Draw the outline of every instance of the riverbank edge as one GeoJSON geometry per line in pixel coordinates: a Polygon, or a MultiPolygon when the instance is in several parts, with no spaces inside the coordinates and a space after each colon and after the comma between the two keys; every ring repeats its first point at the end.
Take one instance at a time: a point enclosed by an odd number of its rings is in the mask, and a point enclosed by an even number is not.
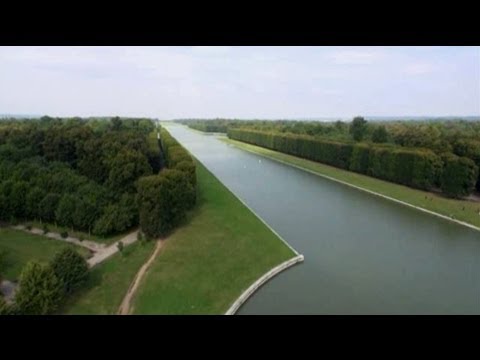
{"type": "Polygon", "coordinates": [[[243,292],[240,296],[230,307],[224,315],[234,315],[243,304],[263,285],[268,281],[283,271],[299,263],[304,261],[304,255],[298,255],[293,258],[289,259],[273,268],[263,275],[258,279],[248,288],[243,292]]]}
{"type": "MultiPolygon", "coordinates": [[[[279,234],[265,221],[250,207],[225,184],[222,182],[217,177],[217,180],[221,182],[243,205],[261,221],[265,226],[283,242],[297,257],[301,254],[295,249],[279,234]]],[[[213,173],[211,174],[216,177],[213,173]]]]}
{"type": "MultiPolygon", "coordinates": [[[[342,184],[383,198],[404,205],[424,212],[441,218],[467,227],[480,232],[480,227],[478,227],[469,223],[455,219],[445,215],[420,207],[395,198],[385,195],[376,192],[332,177],[314,171],[303,167],[298,165],[293,164],[286,161],[280,160],[270,156],[257,152],[256,151],[238,146],[232,139],[222,137],[220,140],[232,145],[242,150],[255,154],[286,165],[291,166],[310,173],[342,184]]],[[[248,144],[254,146],[256,145],[248,144]]]]}
{"type": "Polygon", "coordinates": [[[273,268],[259,278],[251,285],[237,298],[224,315],[234,315],[243,304],[264,284],[269,280],[283,271],[300,262],[304,262],[304,255],[301,254],[295,249],[265,221],[233,191],[219,179],[198,159],[190,153],[191,156],[197,161],[203,164],[203,165],[210,173],[214,177],[239,201],[253,214],[296,255],[292,258],[287,260],[273,268]]]}
{"type": "MultiPolygon", "coordinates": [[[[238,200],[252,213],[274,234],[291,250],[292,250],[295,255],[298,256],[301,254],[296,250],[281,236],[268,224],[249,206],[233,191],[216,176],[213,172],[209,170],[207,166],[196,157],[187,149],[185,149],[190,155],[194,159],[202,164],[210,173],[214,177],[238,200]]],[[[189,130],[193,130],[198,132],[204,135],[209,134],[209,133],[204,132],[194,129],[187,127],[189,130]]],[[[221,133],[219,134],[226,135],[221,133]]]]}

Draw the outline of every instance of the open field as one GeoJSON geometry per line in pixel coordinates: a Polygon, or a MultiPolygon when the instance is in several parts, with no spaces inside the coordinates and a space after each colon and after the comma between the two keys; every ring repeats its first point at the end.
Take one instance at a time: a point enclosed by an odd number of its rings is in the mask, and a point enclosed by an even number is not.
{"type": "Polygon", "coordinates": [[[69,244],[64,242],[51,239],[41,236],[30,234],[20,231],[4,228],[0,228],[0,251],[6,251],[6,260],[5,269],[3,274],[5,278],[13,281],[17,280],[24,265],[29,261],[47,262],[60,250],[65,247],[73,247],[81,254],[87,258],[91,253],[85,248],[69,244]]]}
{"type": "Polygon", "coordinates": [[[475,226],[480,227],[480,203],[475,201],[450,199],[438,194],[415,189],[374,178],[305,159],[300,158],[268,149],[222,137],[221,140],[227,143],[248,151],[303,168],[319,174],[328,176],[371,191],[426,209],[475,226]]]}
{"type": "Polygon", "coordinates": [[[190,214],[184,225],[178,228],[165,242],[163,249],[153,263],[140,285],[137,293],[133,300],[133,314],[223,314],[245,289],[261,276],[275,266],[295,256],[292,250],[273,233],[197,160],[197,205],[190,214]]]}

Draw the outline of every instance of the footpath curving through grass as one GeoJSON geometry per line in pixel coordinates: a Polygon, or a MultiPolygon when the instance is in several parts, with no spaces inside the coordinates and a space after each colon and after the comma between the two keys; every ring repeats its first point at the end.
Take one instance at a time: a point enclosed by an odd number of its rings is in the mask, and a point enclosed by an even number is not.
{"type": "Polygon", "coordinates": [[[22,231],[6,228],[0,228],[0,252],[6,252],[6,258],[2,275],[7,279],[13,281],[17,280],[25,264],[30,261],[47,262],[54,257],[57,252],[66,247],[72,247],[76,250],[83,256],[87,258],[90,254],[89,250],[82,247],[60,241],[37,235],[26,233],[22,231]]]}
{"type": "Polygon", "coordinates": [[[329,176],[333,178],[367,190],[405,202],[414,206],[422,208],[475,226],[480,228],[480,203],[474,201],[450,199],[437,194],[411,188],[342,169],[268,149],[234,140],[222,136],[221,140],[239,148],[275,160],[303,168],[321,175],[329,176]]]}
{"type": "Polygon", "coordinates": [[[197,205],[189,215],[184,225],[180,227],[165,241],[162,251],[152,264],[140,285],[132,303],[132,313],[137,314],[224,314],[233,302],[256,280],[274,267],[297,255],[269,229],[197,160],[197,205]]]}
{"type": "Polygon", "coordinates": [[[81,289],[69,299],[60,312],[67,314],[83,314],[87,315],[104,314],[116,314],[121,303],[139,269],[151,254],[156,243],[151,241],[146,243],[137,242],[123,249],[123,253],[118,253],[91,269],[89,279],[85,286],[81,289]]]}

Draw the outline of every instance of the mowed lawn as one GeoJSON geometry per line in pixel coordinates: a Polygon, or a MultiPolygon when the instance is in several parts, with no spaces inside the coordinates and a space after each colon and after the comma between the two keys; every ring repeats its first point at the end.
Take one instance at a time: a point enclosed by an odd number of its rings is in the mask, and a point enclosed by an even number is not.
{"type": "Polygon", "coordinates": [[[0,228],[0,252],[5,252],[6,256],[4,268],[2,275],[7,279],[14,281],[18,280],[23,267],[28,261],[48,262],[57,252],[66,247],[73,247],[83,256],[88,257],[91,252],[87,249],[54,239],[50,239],[39,235],[30,234],[25,232],[6,228],[0,228]]]}
{"type": "Polygon", "coordinates": [[[253,145],[226,138],[226,137],[221,140],[237,147],[257,154],[304,168],[322,175],[324,175],[376,192],[440,214],[480,227],[480,203],[474,201],[450,199],[434,193],[419,190],[356,173],[312,161],[253,145]]]}
{"type": "Polygon", "coordinates": [[[295,256],[292,250],[279,239],[197,160],[197,206],[189,215],[187,221],[165,240],[164,246],[143,279],[133,300],[133,314],[223,314],[245,289],[261,276],[275,266],[295,256]]]}
{"type": "Polygon", "coordinates": [[[60,312],[66,314],[116,314],[122,301],[139,269],[152,253],[155,243],[152,241],[144,243],[137,242],[127,247],[123,250],[123,254],[118,253],[96,266],[91,270],[89,279],[85,286],[72,296],[63,307],[60,312]]]}

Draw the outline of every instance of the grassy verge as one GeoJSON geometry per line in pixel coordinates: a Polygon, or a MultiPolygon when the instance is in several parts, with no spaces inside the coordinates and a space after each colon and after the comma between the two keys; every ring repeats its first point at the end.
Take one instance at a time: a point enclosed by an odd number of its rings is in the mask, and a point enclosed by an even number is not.
{"type": "Polygon", "coordinates": [[[410,188],[405,186],[389,182],[326,165],[268,149],[226,138],[220,140],[242,149],[277,160],[304,168],[319,174],[328,176],[348,183],[410,204],[419,207],[480,227],[480,203],[474,201],[449,199],[437,194],[410,188]]]}
{"type": "Polygon", "coordinates": [[[5,251],[6,257],[4,267],[1,274],[6,278],[13,281],[17,280],[24,265],[29,261],[47,262],[60,250],[65,247],[73,247],[81,254],[87,258],[90,254],[89,250],[75,245],[37,235],[25,233],[26,232],[10,229],[0,228],[0,251],[5,251]]]}
{"type": "Polygon", "coordinates": [[[142,243],[138,242],[127,247],[123,250],[123,254],[117,253],[109,259],[93,268],[91,271],[89,279],[86,285],[67,301],[61,312],[67,314],[116,314],[121,303],[130,285],[139,269],[152,253],[155,243],[155,242],[142,243]]]}
{"type": "Polygon", "coordinates": [[[133,300],[133,312],[137,314],[223,314],[245,289],[270,269],[296,255],[253,214],[197,160],[197,204],[184,225],[179,228],[167,239],[161,252],[155,260],[142,281],[133,300]]]}
{"type": "MultiPolygon", "coordinates": [[[[106,237],[98,236],[75,230],[73,230],[70,228],[60,226],[56,226],[53,224],[47,224],[49,231],[53,232],[60,233],[66,230],[70,236],[78,238],[82,238],[85,240],[91,240],[99,243],[103,243],[109,245],[121,239],[133,231],[133,229],[130,229],[122,233],[106,237]]],[[[37,221],[29,221],[21,224],[28,225],[41,229],[43,229],[44,223],[37,221]]]]}

